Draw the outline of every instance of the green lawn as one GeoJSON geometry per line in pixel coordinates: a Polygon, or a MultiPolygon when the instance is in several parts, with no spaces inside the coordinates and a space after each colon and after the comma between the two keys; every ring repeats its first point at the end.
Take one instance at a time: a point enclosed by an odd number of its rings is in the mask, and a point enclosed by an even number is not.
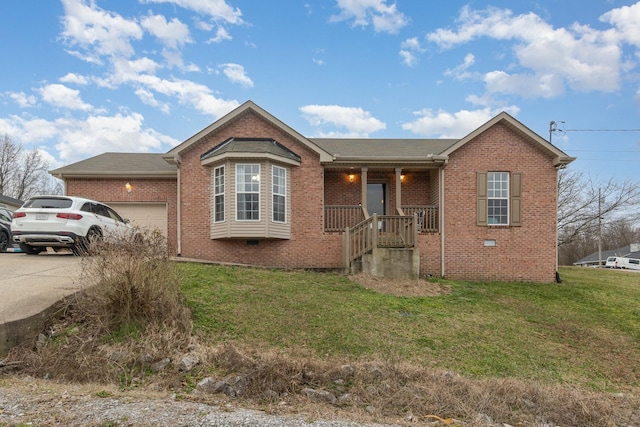
{"type": "Polygon", "coordinates": [[[376,293],[336,274],[305,272],[289,272],[195,264],[179,264],[184,280],[182,289],[194,314],[196,332],[212,343],[229,342],[261,347],[303,348],[316,354],[319,358],[360,359],[379,359],[410,362],[416,365],[454,371],[466,376],[479,378],[504,377],[536,380],[549,383],[565,383],[610,391],[624,390],[640,385],[640,273],[579,268],[561,268],[562,284],[440,282],[452,288],[450,294],[434,297],[398,297],[376,293]]]}

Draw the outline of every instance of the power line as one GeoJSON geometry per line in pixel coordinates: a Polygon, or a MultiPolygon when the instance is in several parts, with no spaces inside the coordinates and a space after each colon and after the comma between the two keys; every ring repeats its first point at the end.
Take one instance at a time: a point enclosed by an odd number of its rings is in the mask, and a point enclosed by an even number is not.
{"type": "Polygon", "coordinates": [[[551,136],[557,132],[567,133],[568,132],[640,132],[640,128],[622,129],[569,129],[559,128],[558,125],[564,125],[566,121],[555,121],[551,120],[549,124],[549,142],[553,141],[551,136]]]}
{"type": "Polygon", "coordinates": [[[582,132],[640,132],[640,128],[638,129],[555,129],[552,131],[567,132],[573,132],[577,131],[582,132]]]}
{"type": "MultiPolygon", "coordinates": [[[[612,150],[606,149],[607,154],[608,153],[640,153],[640,150],[612,150]]],[[[606,150],[596,150],[580,149],[576,149],[568,148],[565,150],[575,152],[602,152],[606,150]]]]}

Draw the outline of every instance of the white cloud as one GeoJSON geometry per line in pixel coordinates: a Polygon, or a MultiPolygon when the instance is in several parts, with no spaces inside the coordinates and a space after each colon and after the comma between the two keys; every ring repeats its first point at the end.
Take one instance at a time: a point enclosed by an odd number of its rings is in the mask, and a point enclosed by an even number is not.
{"type": "Polygon", "coordinates": [[[6,94],[21,108],[25,108],[32,107],[36,105],[37,101],[36,97],[32,95],[28,95],[23,92],[7,92],[6,94]]]}
{"type": "Polygon", "coordinates": [[[74,110],[89,111],[93,109],[92,106],[82,101],[79,90],[69,88],[61,84],[50,84],[38,89],[43,100],[44,101],[54,106],[74,110]]]}
{"type": "Polygon", "coordinates": [[[421,45],[417,37],[413,37],[405,40],[401,43],[401,48],[402,48],[418,52],[424,52],[425,50],[421,45]]]}
{"type": "Polygon", "coordinates": [[[119,114],[111,116],[97,115],[84,118],[59,118],[51,121],[35,117],[29,118],[19,117],[14,115],[4,119],[0,119],[0,127],[7,130],[7,134],[26,145],[37,145],[50,141],[59,141],[55,147],[63,164],[68,164],[92,156],[103,153],[107,146],[109,151],[126,152],[161,152],[178,144],[180,141],[143,126],[143,116],[137,113],[119,114]]]}
{"type": "Polygon", "coordinates": [[[577,91],[596,91],[611,92],[620,88],[620,66],[621,52],[615,32],[611,30],[603,31],[595,30],[587,26],[575,24],[568,28],[555,29],[534,13],[515,15],[509,10],[494,8],[476,11],[464,6],[457,21],[457,30],[439,29],[427,35],[427,39],[446,49],[483,37],[501,40],[511,40],[516,42],[513,49],[521,70],[507,74],[501,70],[495,70],[485,75],[485,80],[495,84],[487,88],[504,92],[521,94],[525,96],[535,96],[535,92],[529,89],[528,85],[541,89],[539,96],[547,97],[563,93],[565,84],[577,91]]]}
{"type": "Polygon", "coordinates": [[[422,53],[426,50],[421,46],[417,37],[413,37],[405,40],[401,43],[401,49],[399,53],[403,60],[403,63],[408,66],[412,66],[416,64],[418,60],[416,54],[418,53],[422,53]]]}
{"type": "Polygon", "coordinates": [[[340,10],[340,14],[334,15],[329,19],[333,22],[336,22],[353,19],[353,26],[363,26],[373,25],[375,32],[397,33],[402,28],[408,24],[409,20],[402,12],[398,11],[395,3],[388,5],[386,0],[337,0],[337,5],[340,10]]]}
{"type": "Polygon", "coordinates": [[[159,102],[154,96],[152,92],[142,88],[135,89],[136,96],[145,104],[150,106],[156,108],[166,114],[170,113],[170,105],[166,103],[159,102]]]}
{"type": "Polygon", "coordinates": [[[253,87],[254,83],[246,74],[246,72],[243,66],[239,64],[230,63],[218,65],[220,69],[221,68],[224,75],[233,83],[237,83],[246,88],[253,87]]]}
{"type": "Polygon", "coordinates": [[[624,6],[610,11],[604,14],[600,17],[600,21],[614,25],[622,40],[637,47],[640,47],[640,2],[630,6],[624,6]]]}
{"type": "Polygon", "coordinates": [[[189,28],[183,23],[179,19],[175,18],[168,22],[164,16],[160,15],[150,15],[142,18],[141,23],[142,27],[160,40],[167,47],[171,49],[176,49],[185,44],[192,42],[189,32],[189,28]]]}
{"type": "Polygon", "coordinates": [[[209,39],[206,43],[220,43],[223,41],[228,40],[232,40],[232,37],[224,27],[218,27],[217,31],[215,36],[209,39]]]}
{"type": "Polygon", "coordinates": [[[128,115],[117,114],[113,116],[91,116],[84,120],[66,119],[57,119],[56,125],[61,136],[60,141],[56,146],[62,160],[68,160],[96,155],[103,152],[105,147],[109,147],[109,151],[124,152],[157,152],[166,144],[175,145],[176,141],[153,130],[143,128],[143,118],[141,114],[132,113],[128,115]]]}
{"type": "MultiPolygon", "coordinates": [[[[430,109],[425,109],[415,112],[414,115],[419,117],[415,121],[401,124],[403,129],[419,135],[436,137],[441,138],[462,138],[501,112],[487,107],[482,109],[472,110],[462,110],[452,113],[441,110],[435,113],[430,109]]],[[[518,108],[513,106],[506,109],[512,114],[517,114],[518,108]]]]}
{"type": "Polygon", "coordinates": [[[143,31],[135,21],[126,19],[116,13],[104,11],[96,6],[94,2],[87,4],[82,0],[61,0],[66,14],[62,19],[64,28],[62,36],[71,46],[79,46],[89,51],[85,54],[75,51],[78,56],[90,62],[97,62],[96,55],[121,55],[127,57],[133,55],[134,51],[130,41],[142,39],[143,31]]]}
{"type": "Polygon", "coordinates": [[[68,83],[75,84],[80,86],[84,86],[88,84],[89,82],[86,77],[73,73],[67,73],[67,74],[58,80],[63,83],[68,83]]]}
{"type": "MultiPolygon", "coordinates": [[[[218,118],[240,105],[237,101],[220,99],[214,96],[211,89],[204,85],[189,80],[177,79],[164,79],[153,74],[159,64],[147,58],[141,58],[140,60],[130,61],[122,59],[114,61],[114,71],[112,76],[100,84],[110,87],[121,85],[132,85],[138,88],[143,88],[150,93],[160,94],[164,96],[177,99],[181,104],[190,106],[200,112],[218,118]]],[[[165,104],[158,102],[157,106],[163,111],[167,110],[165,104]]],[[[145,99],[150,99],[149,95],[144,94],[145,99]]]]}
{"type": "Polygon", "coordinates": [[[346,131],[338,131],[320,132],[320,136],[329,137],[367,137],[372,133],[386,128],[386,124],[375,118],[368,112],[356,107],[348,107],[333,105],[308,105],[299,108],[305,118],[312,126],[319,127],[334,127],[346,129],[346,131]]]}
{"type": "Polygon", "coordinates": [[[185,9],[191,10],[201,14],[205,14],[216,21],[224,21],[231,24],[241,24],[243,23],[241,10],[238,8],[234,8],[228,4],[225,0],[143,0],[142,3],[168,3],[177,5],[185,9]]]}
{"type": "Polygon", "coordinates": [[[475,56],[470,53],[465,56],[463,63],[451,69],[445,70],[444,74],[448,76],[452,76],[458,80],[463,80],[471,77],[473,73],[467,71],[471,66],[475,64],[475,56]]]}
{"type": "Polygon", "coordinates": [[[401,57],[404,64],[410,67],[415,65],[418,61],[416,56],[411,52],[406,50],[400,49],[399,54],[401,57]]]}
{"type": "Polygon", "coordinates": [[[486,74],[484,79],[488,93],[516,94],[526,98],[533,98],[537,97],[548,98],[552,98],[563,94],[564,90],[564,86],[561,77],[552,73],[533,75],[515,74],[511,75],[503,71],[494,71],[486,74]]]}

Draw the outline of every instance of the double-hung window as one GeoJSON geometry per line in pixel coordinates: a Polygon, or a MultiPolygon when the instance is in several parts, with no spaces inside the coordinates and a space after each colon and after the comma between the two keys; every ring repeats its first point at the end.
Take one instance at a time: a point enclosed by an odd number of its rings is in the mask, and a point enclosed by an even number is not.
{"type": "Polygon", "coordinates": [[[236,164],[236,220],[249,220],[256,221],[260,220],[260,164],[236,164]]]}
{"type": "Polygon", "coordinates": [[[505,172],[488,172],[487,177],[487,201],[488,213],[487,220],[489,225],[509,225],[509,211],[508,207],[509,203],[509,173],[505,172]]]}
{"type": "Polygon", "coordinates": [[[214,169],[214,222],[223,222],[225,219],[225,166],[221,166],[214,169]]]}
{"type": "Polygon", "coordinates": [[[477,172],[477,225],[482,226],[521,226],[521,199],[522,174],[518,172],[477,172]]]}
{"type": "Polygon", "coordinates": [[[286,222],[286,169],[278,166],[272,166],[272,217],[274,222],[279,222],[283,223],[286,222]]]}

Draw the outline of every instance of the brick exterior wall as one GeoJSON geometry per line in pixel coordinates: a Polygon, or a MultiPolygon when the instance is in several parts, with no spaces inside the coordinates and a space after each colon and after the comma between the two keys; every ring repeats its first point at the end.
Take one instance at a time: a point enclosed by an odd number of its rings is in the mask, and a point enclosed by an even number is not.
{"type": "MultiPolygon", "coordinates": [[[[317,154],[252,111],[248,110],[230,122],[219,128],[181,153],[181,198],[182,256],[219,262],[244,264],[283,268],[338,268],[342,266],[342,237],[336,233],[323,233],[323,191],[324,171],[317,154]],[[209,222],[211,205],[210,196],[210,166],[201,166],[200,155],[231,137],[244,138],[272,138],[302,157],[301,166],[290,166],[291,176],[291,240],[259,239],[257,245],[248,244],[247,239],[210,239],[209,222]]],[[[228,194],[226,203],[233,203],[234,195],[228,194]]]]}
{"type": "Polygon", "coordinates": [[[176,225],[177,221],[177,188],[176,179],[111,178],[104,179],[69,178],[65,180],[66,186],[66,195],[84,197],[108,204],[112,202],[154,202],[167,204],[167,236],[169,247],[175,252],[177,237],[176,225]],[[132,185],[133,191],[129,193],[124,187],[127,182],[132,185]]]}
{"type": "MultiPolygon", "coordinates": [[[[181,152],[180,165],[181,257],[220,262],[282,268],[342,268],[342,233],[323,232],[323,205],[357,205],[361,200],[361,172],[356,167],[354,183],[348,181],[349,170],[323,169],[318,154],[251,110],[246,111],[181,152]],[[211,200],[211,166],[201,165],[200,155],[231,137],[244,138],[273,138],[302,158],[300,166],[286,166],[290,171],[291,239],[261,239],[255,244],[245,239],[210,239],[211,200]]],[[[510,127],[499,124],[484,132],[452,154],[444,170],[445,276],[453,279],[546,282],[555,280],[556,198],[557,173],[548,156],[510,127]],[[476,175],[477,171],[503,171],[522,174],[522,225],[518,227],[476,226],[476,175]],[[496,240],[496,247],[485,247],[483,242],[488,239],[496,240]]],[[[168,236],[171,247],[177,248],[177,181],[172,179],[115,179],[67,179],[67,194],[87,197],[106,202],[166,202],[168,207],[168,236]],[[129,181],[136,190],[128,194],[123,186],[129,181]]],[[[402,205],[438,205],[438,170],[426,171],[407,171],[402,190],[402,205]]],[[[421,254],[421,275],[441,275],[441,233],[419,234],[417,246],[421,254]]],[[[368,181],[387,181],[388,213],[395,214],[395,174],[393,169],[379,170],[368,168],[368,181]]],[[[225,203],[234,203],[235,198],[228,186],[225,203]]]]}
{"type": "MultiPolygon", "coordinates": [[[[353,170],[347,169],[329,169],[325,171],[324,185],[325,205],[358,205],[362,201],[361,191],[362,187],[361,172],[358,167],[353,170]],[[350,182],[348,177],[350,173],[354,174],[354,183],[350,182]]],[[[432,202],[430,198],[430,171],[425,170],[421,171],[417,170],[406,174],[405,181],[402,185],[402,205],[426,205],[437,204],[437,200],[432,202]]],[[[377,170],[370,168],[367,173],[367,182],[383,182],[387,184],[386,190],[389,205],[387,207],[389,215],[396,215],[396,207],[395,170],[377,170]]]]}
{"type": "Polygon", "coordinates": [[[509,128],[501,124],[492,127],[453,153],[445,170],[445,276],[449,278],[479,281],[481,280],[551,282],[555,280],[555,270],[557,173],[550,158],[509,128]],[[522,172],[522,227],[476,226],[476,171],[522,172]],[[484,239],[495,239],[496,247],[484,247],[484,239]]]}

